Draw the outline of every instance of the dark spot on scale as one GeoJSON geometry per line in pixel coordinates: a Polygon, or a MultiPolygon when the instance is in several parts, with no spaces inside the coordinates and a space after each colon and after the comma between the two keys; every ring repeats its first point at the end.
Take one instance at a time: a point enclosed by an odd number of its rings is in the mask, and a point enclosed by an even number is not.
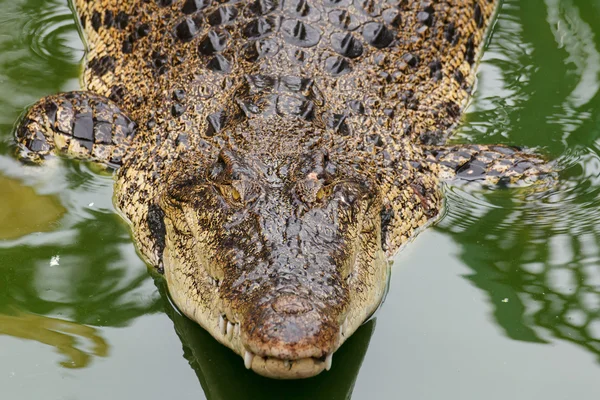
{"type": "Polygon", "coordinates": [[[122,47],[122,51],[124,54],[128,54],[132,53],[133,49],[133,41],[134,43],[133,37],[134,36],[130,35],[123,41],[122,47]]]}
{"type": "Polygon", "coordinates": [[[462,84],[464,81],[464,77],[463,73],[459,70],[458,69],[454,72],[453,76],[456,81],[460,84],[462,84]]]}
{"type": "Polygon", "coordinates": [[[465,54],[465,59],[470,63],[468,64],[473,64],[475,60],[475,47],[474,38],[473,34],[471,34],[467,41],[466,45],[465,54]]]}
{"type": "Polygon", "coordinates": [[[531,162],[524,160],[525,161],[520,161],[515,164],[513,168],[513,170],[520,174],[523,174],[525,171],[530,169],[533,168],[533,164],[531,162]]]}
{"type": "Polygon", "coordinates": [[[290,12],[290,14],[299,17],[305,17],[312,13],[313,9],[307,0],[289,0],[284,3],[286,7],[286,11],[290,12]]]}
{"type": "Polygon", "coordinates": [[[99,144],[112,144],[112,124],[105,122],[96,122],[93,127],[94,143],[99,144]]]}
{"type": "Polygon", "coordinates": [[[118,86],[113,86],[109,95],[109,99],[116,103],[118,103],[122,101],[125,95],[125,91],[123,86],[117,85],[118,86]]]}
{"type": "Polygon", "coordinates": [[[367,135],[365,139],[368,144],[371,144],[378,148],[383,147],[384,143],[382,137],[378,134],[370,134],[372,135],[367,135]]]}
{"type": "Polygon", "coordinates": [[[480,3],[476,3],[474,7],[473,17],[476,23],[478,28],[480,28],[483,26],[484,20],[481,8],[479,4],[480,3]]]}
{"type": "Polygon", "coordinates": [[[178,117],[182,115],[185,111],[185,106],[182,105],[178,103],[176,103],[172,105],[171,110],[171,115],[174,117],[178,117]]]}
{"type": "Polygon", "coordinates": [[[144,23],[140,25],[139,25],[137,29],[137,33],[140,38],[148,36],[151,30],[150,26],[148,23],[144,23]]]}
{"type": "Polygon", "coordinates": [[[154,68],[159,69],[164,66],[168,63],[168,56],[162,54],[155,51],[155,52],[152,53],[152,64],[154,68]]]}
{"type": "Polygon", "coordinates": [[[226,48],[227,43],[228,39],[228,35],[226,31],[222,32],[212,30],[202,39],[198,48],[199,52],[204,55],[210,55],[221,52],[226,48]]]}
{"type": "Polygon", "coordinates": [[[176,25],[174,31],[176,37],[180,40],[184,42],[188,42],[192,40],[196,36],[198,32],[198,28],[201,22],[200,18],[186,17],[176,25]]]}
{"type": "Polygon", "coordinates": [[[490,150],[497,152],[504,155],[513,156],[516,152],[522,150],[518,147],[514,146],[509,147],[503,146],[492,146],[491,145],[490,150]]]}
{"type": "Polygon", "coordinates": [[[207,68],[215,72],[226,73],[231,73],[231,65],[230,61],[221,54],[216,54],[207,64],[207,68]]]}
{"type": "Polygon", "coordinates": [[[444,27],[444,36],[445,40],[451,43],[453,43],[455,37],[456,31],[456,30],[455,26],[453,22],[451,22],[444,27]]]}
{"type": "Polygon", "coordinates": [[[179,133],[175,142],[176,146],[180,146],[181,145],[185,147],[188,147],[189,145],[189,138],[188,134],[181,132],[183,133],[179,133]]]}
{"type": "Polygon", "coordinates": [[[249,7],[251,11],[258,15],[264,15],[273,11],[277,8],[278,2],[275,0],[255,0],[249,7]]]}
{"type": "Polygon", "coordinates": [[[44,104],[44,112],[49,123],[52,128],[54,128],[54,126],[56,119],[56,115],[58,110],[58,106],[52,101],[51,101],[44,104]]]}
{"type": "Polygon", "coordinates": [[[354,6],[363,13],[372,17],[380,16],[380,1],[376,0],[354,0],[354,6]]]}
{"type": "Polygon", "coordinates": [[[86,19],[85,15],[81,15],[80,18],[80,23],[82,28],[85,29],[86,27],[86,19]]]}
{"type": "Polygon", "coordinates": [[[419,139],[423,145],[439,145],[443,136],[442,132],[438,131],[426,131],[428,132],[424,132],[419,135],[419,139]]]}
{"type": "Polygon", "coordinates": [[[38,139],[37,138],[31,141],[28,141],[27,146],[29,150],[36,152],[49,151],[50,147],[48,143],[44,140],[38,139]]]}
{"type": "Polygon", "coordinates": [[[485,174],[485,169],[484,167],[473,162],[468,162],[460,166],[456,171],[457,177],[467,180],[478,180],[483,178],[485,174]]]}
{"type": "Polygon", "coordinates": [[[112,10],[106,10],[104,16],[104,25],[106,28],[110,28],[113,26],[114,22],[114,15],[112,10]]]}
{"type": "Polygon", "coordinates": [[[350,71],[350,66],[348,60],[342,57],[338,56],[329,56],[325,61],[324,67],[327,72],[335,76],[341,75],[350,71]]]}
{"type": "Polygon", "coordinates": [[[382,236],[381,240],[382,244],[386,244],[386,239],[388,232],[390,223],[392,222],[395,215],[393,208],[389,205],[385,205],[387,206],[383,206],[380,214],[381,226],[381,232],[382,236]]]}
{"type": "Polygon", "coordinates": [[[416,67],[417,66],[419,61],[417,56],[414,55],[410,53],[407,53],[403,55],[402,58],[406,64],[412,67],[416,67]]]}
{"type": "Polygon", "coordinates": [[[324,0],[323,2],[325,6],[331,7],[342,6],[346,6],[350,4],[350,0],[324,0]]]}
{"type": "Polygon", "coordinates": [[[267,90],[274,89],[278,83],[278,79],[272,76],[259,74],[261,75],[247,75],[245,78],[251,92],[254,93],[267,90]]]}
{"type": "Polygon", "coordinates": [[[331,23],[335,26],[342,29],[352,31],[358,28],[360,24],[357,18],[348,11],[346,10],[333,10],[328,14],[328,18],[331,23]]]}
{"type": "Polygon", "coordinates": [[[115,18],[115,26],[121,30],[125,29],[129,22],[129,16],[126,12],[120,11],[115,18]]]}
{"type": "Polygon", "coordinates": [[[294,97],[289,96],[285,95],[281,95],[278,99],[276,105],[278,114],[283,115],[290,115],[300,117],[306,120],[312,120],[314,117],[314,112],[315,108],[313,102],[309,100],[301,100],[294,97]]]}
{"type": "Polygon", "coordinates": [[[354,113],[362,115],[365,114],[365,108],[363,104],[363,103],[358,100],[351,100],[347,103],[349,107],[354,113]]]}
{"type": "Polygon", "coordinates": [[[431,27],[433,23],[433,16],[432,14],[425,11],[422,11],[417,13],[417,21],[424,25],[431,27]]]}
{"type": "Polygon", "coordinates": [[[437,74],[436,73],[441,71],[442,69],[442,65],[440,61],[439,60],[435,60],[431,62],[428,65],[430,69],[430,76],[433,77],[437,74]]]}
{"type": "Polygon", "coordinates": [[[78,141],[78,143],[81,147],[85,148],[87,151],[91,153],[94,143],[91,141],[83,140],[78,141]]]}
{"type": "Polygon", "coordinates": [[[116,132],[121,134],[126,137],[130,137],[134,135],[135,131],[136,131],[137,125],[127,117],[122,114],[116,114],[113,122],[114,128],[116,132]]]}
{"type": "Polygon", "coordinates": [[[366,41],[371,45],[378,48],[384,48],[388,46],[393,42],[394,36],[392,32],[382,24],[374,22],[371,22],[364,25],[363,30],[363,35],[366,41]]]}
{"type": "Polygon", "coordinates": [[[327,123],[328,128],[340,133],[342,136],[346,136],[350,134],[349,126],[345,123],[347,116],[344,114],[338,114],[334,113],[328,118],[327,123]]]}
{"type": "Polygon", "coordinates": [[[165,247],[166,227],[164,220],[165,215],[163,210],[159,206],[155,204],[150,204],[148,207],[147,216],[147,220],[148,228],[152,237],[154,241],[155,246],[155,250],[160,259],[162,260],[162,255],[165,247]]]}
{"type": "Polygon", "coordinates": [[[192,14],[196,12],[204,9],[210,5],[211,1],[209,0],[186,0],[182,7],[182,12],[185,14],[192,14]]]}
{"type": "Polygon", "coordinates": [[[299,93],[303,93],[311,88],[314,82],[311,78],[304,78],[293,76],[285,76],[280,79],[281,88],[291,92],[299,93]]]}
{"type": "Polygon", "coordinates": [[[388,25],[395,27],[399,27],[401,23],[401,18],[399,9],[391,8],[385,10],[382,15],[384,22],[388,25]]]}
{"type": "Polygon", "coordinates": [[[220,111],[222,112],[217,112],[209,115],[207,118],[208,123],[208,127],[206,133],[207,136],[213,136],[222,130],[225,124],[226,117],[224,112],[220,111]]]}
{"type": "Polygon", "coordinates": [[[173,0],[158,0],[157,2],[159,6],[163,7],[170,6],[173,2],[173,0]]]}
{"type": "Polygon", "coordinates": [[[318,29],[299,20],[290,20],[292,19],[282,22],[281,29],[284,39],[289,43],[301,47],[310,47],[314,46],[319,42],[321,34],[318,29]]]}
{"type": "Polygon", "coordinates": [[[213,26],[225,24],[232,22],[238,16],[238,11],[236,7],[232,6],[222,6],[210,14],[207,18],[209,24],[213,26]]]}
{"type": "Polygon", "coordinates": [[[306,60],[306,52],[300,49],[288,49],[288,54],[290,58],[290,60],[294,61],[299,64],[303,64],[306,60]]]}
{"type": "Polygon", "coordinates": [[[279,50],[279,46],[275,40],[268,38],[249,42],[244,48],[243,53],[246,60],[253,62],[259,59],[267,57],[271,57],[277,54],[279,50]]]}
{"type": "Polygon", "coordinates": [[[246,24],[242,30],[243,35],[247,38],[252,39],[256,39],[260,38],[277,30],[277,26],[278,18],[274,17],[260,17],[253,20],[246,24]]]}
{"type": "Polygon", "coordinates": [[[182,102],[185,98],[186,94],[185,90],[181,89],[177,89],[172,92],[172,99],[178,102],[182,102]]]}
{"type": "Polygon", "coordinates": [[[73,128],[73,136],[76,138],[91,141],[93,141],[93,129],[94,125],[91,111],[83,113],[76,114],[74,123],[73,128]]]}
{"type": "Polygon", "coordinates": [[[445,108],[447,113],[451,118],[455,118],[459,116],[460,114],[460,108],[456,102],[450,100],[444,103],[445,108]]]}
{"type": "Polygon", "coordinates": [[[102,76],[109,72],[114,71],[115,65],[114,57],[107,55],[99,58],[95,58],[89,61],[88,66],[93,73],[98,76],[102,76]]]}
{"type": "Polygon", "coordinates": [[[351,58],[355,58],[361,56],[363,52],[363,47],[361,43],[350,33],[333,33],[330,38],[333,49],[338,53],[346,57],[351,58]]]}
{"type": "Polygon", "coordinates": [[[102,23],[102,18],[101,14],[97,11],[94,11],[92,14],[91,20],[91,24],[93,28],[97,33],[102,23]]]}

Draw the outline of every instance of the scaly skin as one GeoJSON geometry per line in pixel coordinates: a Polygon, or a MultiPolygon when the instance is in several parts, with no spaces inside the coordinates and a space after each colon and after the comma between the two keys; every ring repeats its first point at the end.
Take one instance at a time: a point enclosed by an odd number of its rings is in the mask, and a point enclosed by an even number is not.
{"type": "Polygon", "coordinates": [[[83,91],[49,96],[30,108],[16,133],[24,158],[37,162],[54,151],[119,167],[114,202],[132,226],[135,242],[147,261],[164,273],[172,299],[180,310],[245,359],[246,366],[263,375],[282,379],[314,376],[331,365],[331,355],[377,308],[386,289],[390,257],[420,229],[441,214],[440,178],[457,178],[517,181],[549,170],[537,157],[507,148],[487,146],[443,146],[452,127],[456,125],[473,85],[475,63],[498,2],[493,0],[385,0],[264,0],[220,2],[215,0],[95,1],[76,0],[75,4],[88,45],[83,91]]]}

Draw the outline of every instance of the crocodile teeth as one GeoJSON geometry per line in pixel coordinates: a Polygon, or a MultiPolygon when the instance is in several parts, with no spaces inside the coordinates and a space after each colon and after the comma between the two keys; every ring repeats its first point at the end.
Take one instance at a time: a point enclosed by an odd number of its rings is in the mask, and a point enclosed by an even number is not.
{"type": "Polygon", "coordinates": [[[239,334],[240,330],[240,324],[238,323],[236,323],[234,329],[234,334],[237,336],[239,334]]]}
{"type": "Polygon", "coordinates": [[[291,362],[288,360],[284,360],[284,367],[289,370],[290,368],[291,370],[291,362]]]}
{"type": "Polygon", "coordinates": [[[253,357],[254,359],[254,354],[247,350],[246,349],[244,356],[244,364],[246,368],[246,369],[250,369],[252,365],[253,357]]]}
{"type": "Polygon", "coordinates": [[[333,353],[329,353],[331,354],[328,354],[325,360],[325,368],[328,372],[331,368],[332,364],[332,357],[333,353]]]}
{"type": "Polygon", "coordinates": [[[220,315],[219,320],[219,328],[222,335],[225,335],[226,333],[226,322],[223,316],[224,315],[220,315]]]}
{"type": "Polygon", "coordinates": [[[226,332],[227,336],[230,337],[231,337],[232,333],[234,329],[234,324],[228,321],[227,323],[226,332]]]}

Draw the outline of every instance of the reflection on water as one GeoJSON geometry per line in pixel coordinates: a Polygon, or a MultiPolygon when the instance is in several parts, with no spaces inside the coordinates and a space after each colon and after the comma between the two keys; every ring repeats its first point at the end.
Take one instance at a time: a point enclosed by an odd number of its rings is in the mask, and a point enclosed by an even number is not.
{"type": "Polygon", "coordinates": [[[65,0],[51,0],[45,1],[27,0],[25,1],[0,1],[0,94],[0,126],[2,130],[0,149],[5,155],[12,140],[11,129],[17,116],[22,112],[24,106],[31,104],[44,94],[79,88],[79,61],[83,54],[83,47],[74,26],[72,14],[65,0]]]}
{"type": "MultiPolygon", "coordinates": [[[[168,302],[164,309],[173,322],[177,333],[183,344],[183,354],[197,375],[208,400],[249,399],[260,399],[264,400],[275,399],[347,399],[351,397],[356,378],[368,347],[371,336],[375,327],[375,320],[371,320],[356,332],[335,355],[334,360],[335,367],[329,372],[308,380],[290,381],[279,381],[265,378],[245,369],[241,357],[224,347],[216,344],[214,339],[194,322],[184,317],[168,302]]],[[[163,279],[158,279],[157,284],[162,295],[166,297],[166,287],[163,279]]]]}
{"type": "Polygon", "coordinates": [[[66,211],[55,197],[39,195],[30,187],[24,186],[20,182],[4,177],[0,175],[0,204],[2,204],[2,208],[0,208],[0,240],[13,239],[23,236],[33,232],[45,232],[53,230],[57,227],[57,222],[66,211]]]}
{"type": "Polygon", "coordinates": [[[558,339],[570,341],[595,354],[600,362],[600,156],[598,147],[600,104],[599,12],[590,2],[547,0],[543,2],[510,2],[506,4],[480,74],[480,91],[471,109],[469,120],[462,129],[462,139],[493,141],[504,135],[504,142],[528,145],[541,144],[547,152],[558,157],[564,169],[556,186],[545,193],[535,193],[527,189],[486,193],[475,190],[449,189],[449,212],[436,229],[450,233],[459,246],[461,259],[473,271],[467,277],[474,285],[488,293],[496,321],[511,339],[543,343],[558,339]],[[549,30],[534,30],[536,22],[545,23],[549,30]],[[525,16],[539,20],[523,23],[525,16]],[[495,132],[491,139],[487,132],[495,132]]]}
{"type": "MultiPolygon", "coordinates": [[[[420,360],[439,360],[451,354],[428,342],[436,334],[402,335],[408,329],[397,315],[419,314],[420,306],[439,294],[421,290],[409,302],[387,301],[377,332],[373,321],[363,327],[336,353],[331,371],[309,381],[288,383],[266,380],[244,369],[242,359],[220,345],[196,325],[177,313],[168,303],[160,277],[153,280],[133,248],[127,227],[116,214],[111,203],[113,179],[107,174],[97,173],[84,163],[56,160],[42,168],[24,167],[13,159],[12,125],[25,106],[50,93],[78,88],[79,60],[84,54],[66,0],[0,0],[0,188],[0,334],[0,346],[10,334],[35,350],[34,341],[54,346],[60,354],[52,359],[53,372],[57,365],[88,368],[68,369],[73,398],[103,398],[103,391],[91,392],[98,375],[121,378],[124,390],[111,398],[138,398],[135,378],[147,385],[148,364],[156,351],[166,350],[184,363],[191,378],[164,354],[154,365],[164,367],[162,386],[176,380],[173,392],[181,398],[198,398],[193,389],[201,385],[207,399],[283,398],[348,398],[354,392],[377,394],[376,398],[410,398],[416,384],[397,375],[419,363],[393,351],[409,342],[429,353],[416,355],[420,360]],[[374,377],[393,384],[394,389],[381,394],[370,383],[374,377]],[[403,367],[381,369],[381,364],[403,367]],[[390,329],[379,332],[385,322],[390,329]]],[[[455,241],[454,249],[469,272],[463,277],[488,296],[493,324],[499,326],[510,344],[534,343],[550,354],[556,341],[574,343],[571,353],[593,354],[600,361],[600,3],[586,0],[506,0],[479,73],[478,90],[456,140],[535,147],[559,161],[562,169],[557,185],[544,193],[530,188],[482,190],[471,185],[447,188],[447,214],[435,229],[455,241]]],[[[1,374],[2,368],[21,360],[27,367],[38,362],[40,354],[4,356],[0,356],[0,386],[12,381],[1,374]]],[[[474,389],[454,386],[446,392],[449,398],[473,398],[474,389]]],[[[426,320],[443,332],[446,316],[432,308],[426,320]]],[[[577,386],[591,399],[598,390],[596,381],[583,379],[577,386]]],[[[470,349],[469,335],[458,333],[451,350],[470,349]]],[[[12,398],[23,398],[31,382],[23,378],[11,393],[12,398]]],[[[492,363],[479,371],[492,379],[503,369],[492,363]]],[[[470,332],[492,332],[490,321],[482,319],[470,332]]],[[[486,398],[514,398],[508,388],[499,388],[486,398]]],[[[48,379],[57,398],[68,398],[64,388],[48,379]]],[[[453,375],[444,371],[426,378],[435,383],[453,375]]],[[[519,381],[520,376],[508,375],[517,388],[526,390],[529,383],[519,381]]],[[[528,360],[533,367],[545,364],[545,356],[528,360]]],[[[395,268],[423,268],[408,262],[395,268]]],[[[548,383],[556,378],[546,369],[548,383]]],[[[475,306],[461,313],[480,312],[475,306]]],[[[439,255],[440,264],[452,254],[439,255]]],[[[460,329],[467,319],[454,321],[460,329]]],[[[572,365],[574,372],[588,366],[572,365]]]]}
{"type": "Polygon", "coordinates": [[[13,315],[0,315],[0,335],[8,335],[13,337],[36,341],[56,348],[58,352],[65,356],[66,360],[61,361],[60,365],[66,368],[82,368],[88,365],[92,355],[104,357],[108,354],[108,345],[95,328],[75,323],[61,319],[32,314],[17,313],[13,315]],[[90,349],[80,348],[86,343],[79,343],[85,339],[90,342],[90,349]]]}

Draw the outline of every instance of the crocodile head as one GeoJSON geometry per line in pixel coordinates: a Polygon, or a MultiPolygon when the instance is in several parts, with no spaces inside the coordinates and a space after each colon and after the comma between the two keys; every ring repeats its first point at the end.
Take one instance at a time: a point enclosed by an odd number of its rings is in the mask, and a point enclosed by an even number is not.
{"type": "Polygon", "coordinates": [[[240,151],[227,146],[211,159],[190,156],[177,162],[160,202],[166,225],[166,244],[163,256],[164,271],[171,297],[180,310],[207,330],[218,340],[242,356],[247,367],[262,375],[277,378],[299,378],[313,376],[330,367],[333,353],[378,308],[385,291],[389,267],[381,246],[381,196],[372,180],[360,175],[350,162],[319,148],[304,152],[277,153],[240,151]]]}

